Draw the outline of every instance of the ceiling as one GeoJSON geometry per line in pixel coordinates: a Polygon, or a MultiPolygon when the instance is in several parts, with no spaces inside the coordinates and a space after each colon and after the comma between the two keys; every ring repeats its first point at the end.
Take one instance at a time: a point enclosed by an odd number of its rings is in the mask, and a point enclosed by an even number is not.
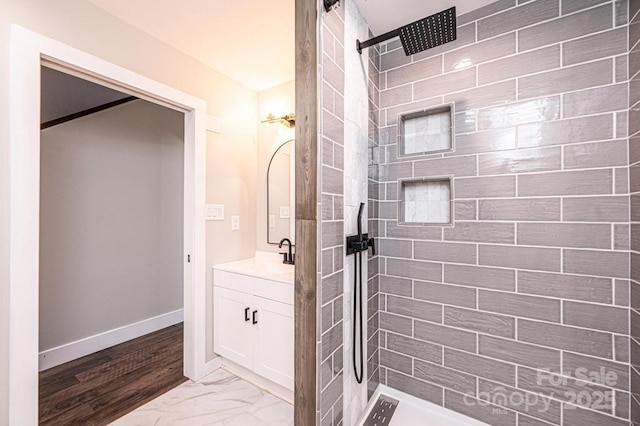
{"type": "Polygon", "coordinates": [[[294,0],[93,0],[87,0],[124,21],[143,30],[158,39],[191,56],[250,88],[259,91],[293,80],[295,73],[295,23],[294,0]]]}
{"type": "MultiPolygon", "coordinates": [[[[111,14],[185,53],[256,91],[263,90],[293,80],[295,75],[295,21],[294,0],[134,0],[87,0],[111,14]]],[[[378,35],[397,28],[455,5],[459,16],[495,0],[341,0],[343,4],[347,1],[354,1],[374,33],[378,35]]]]}
{"type": "Polygon", "coordinates": [[[45,123],[118,100],[131,96],[85,80],[45,67],[41,67],[41,123],[45,123]]]}

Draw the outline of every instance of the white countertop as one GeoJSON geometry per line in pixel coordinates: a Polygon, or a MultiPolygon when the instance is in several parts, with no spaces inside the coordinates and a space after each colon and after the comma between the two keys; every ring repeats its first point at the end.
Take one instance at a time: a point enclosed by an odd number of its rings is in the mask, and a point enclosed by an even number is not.
{"type": "Polygon", "coordinates": [[[282,256],[273,253],[257,252],[255,257],[217,265],[212,268],[218,270],[237,273],[239,274],[276,281],[293,285],[294,283],[294,265],[282,264],[282,256]]]}

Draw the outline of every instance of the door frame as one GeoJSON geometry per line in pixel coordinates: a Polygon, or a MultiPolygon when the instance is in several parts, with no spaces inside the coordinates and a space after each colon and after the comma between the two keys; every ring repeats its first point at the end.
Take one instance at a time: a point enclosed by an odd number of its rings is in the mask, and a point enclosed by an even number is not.
{"type": "Polygon", "coordinates": [[[38,423],[39,274],[40,109],[40,67],[44,64],[125,92],[184,113],[184,276],[184,375],[193,380],[201,379],[207,372],[206,359],[206,267],[205,214],[206,152],[206,101],[183,92],[17,25],[13,25],[11,31],[10,79],[10,226],[9,259],[10,272],[9,293],[9,425],[34,425],[38,423]]]}

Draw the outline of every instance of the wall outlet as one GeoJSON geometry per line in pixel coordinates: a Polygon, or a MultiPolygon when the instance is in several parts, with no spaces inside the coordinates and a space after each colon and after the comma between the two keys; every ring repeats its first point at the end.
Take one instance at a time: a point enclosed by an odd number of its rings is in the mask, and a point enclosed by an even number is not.
{"type": "Polygon", "coordinates": [[[274,215],[269,215],[269,227],[271,228],[275,228],[276,226],[276,216],[274,215]]]}
{"type": "Polygon", "coordinates": [[[231,216],[231,229],[232,231],[236,231],[240,230],[240,216],[234,215],[235,216],[231,216]]]}
{"type": "Polygon", "coordinates": [[[224,220],[224,205],[216,204],[206,204],[206,220],[211,221],[220,221],[224,220]]]}

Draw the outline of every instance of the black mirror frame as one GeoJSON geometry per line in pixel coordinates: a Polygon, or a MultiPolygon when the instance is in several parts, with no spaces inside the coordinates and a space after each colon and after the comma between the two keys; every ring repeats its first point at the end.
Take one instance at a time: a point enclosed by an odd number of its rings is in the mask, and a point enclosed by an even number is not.
{"type": "MultiPolygon", "coordinates": [[[[271,242],[269,232],[270,234],[269,211],[269,179],[271,166],[273,161],[275,157],[281,149],[289,143],[295,142],[295,139],[291,139],[282,143],[275,151],[270,160],[269,165],[267,170],[266,187],[266,191],[267,195],[266,204],[267,219],[266,223],[267,239],[267,244],[276,245],[280,243],[276,242],[271,242]]],[[[295,218],[290,218],[290,220],[293,219],[295,220],[295,218]]],[[[289,235],[288,238],[292,238],[289,235]]]]}

